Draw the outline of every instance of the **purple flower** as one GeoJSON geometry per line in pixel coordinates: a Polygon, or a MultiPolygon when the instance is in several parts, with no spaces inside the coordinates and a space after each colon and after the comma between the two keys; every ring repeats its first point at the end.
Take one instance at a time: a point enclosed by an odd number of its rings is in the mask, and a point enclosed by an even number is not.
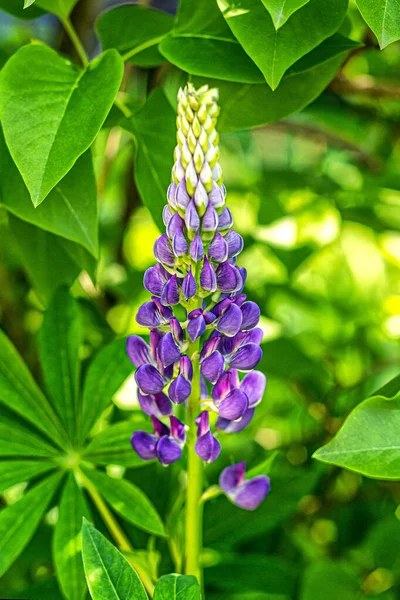
{"type": "Polygon", "coordinates": [[[144,281],[143,279],[144,286],[150,293],[158,297],[161,297],[165,286],[171,278],[171,276],[164,268],[159,262],[156,265],[147,269],[144,275],[144,281]]]}
{"type": "Polygon", "coordinates": [[[216,232],[214,237],[208,249],[208,255],[209,259],[217,263],[221,263],[227,260],[228,256],[228,245],[224,237],[220,232],[216,232]]]}
{"type": "Polygon", "coordinates": [[[131,440],[132,447],[143,460],[149,460],[157,458],[163,465],[168,465],[178,460],[182,454],[182,447],[185,443],[186,437],[184,426],[180,421],[173,416],[170,417],[170,428],[153,416],[151,416],[154,430],[154,435],[143,431],[137,431],[132,435],[131,440]]]}
{"type": "Polygon", "coordinates": [[[159,372],[156,367],[150,364],[144,364],[138,368],[135,374],[135,379],[138,386],[141,391],[145,394],[155,394],[162,391],[164,387],[166,382],[159,372]]]}
{"type": "Polygon", "coordinates": [[[139,325],[150,328],[155,328],[167,324],[173,315],[172,310],[168,307],[164,307],[159,300],[159,299],[154,296],[151,301],[145,303],[140,307],[136,316],[136,319],[139,325]]]}
{"type": "Polygon", "coordinates": [[[225,361],[222,355],[218,351],[214,351],[210,356],[208,356],[201,361],[201,374],[210,382],[215,384],[223,373],[225,365],[225,361]]]}
{"type": "Polygon", "coordinates": [[[245,481],[245,461],[231,466],[224,469],[221,474],[219,480],[219,485],[227,496],[231,499],[233,503],[242,508],[248,510],[255,510],[266,497],[270,490],[270,481],[267,476],[261,475],[245,481]]]}
{"type": "Polygon", "coordinates": [[[182,285],[182,290],[183,294],[186,299],[187,300],[193,297],[196,293],[197,288],[195,280],[192,273],[191,268],[183,280],[182,285]]]}
{"type": "Polygon", "coordinates": [[[178,304],[180,299],[178,282],[176,274],[171,277],[171,278],[165,285],[161,297],[161,303],[165,306],[170,306],[178,304]]]}
{"type": "Polygon", "coordinates": [[[156,241],[154,247],[154,254],[157,260],[162,263],[171,266],[173,266],[175,262],[175,256],[169,239],[167,234],[162,234],[156,241]]]}
{"type": "Polygon", "coordinates": [[[212,266],[206,257],[204,257],[204,261],[202,269],[200,273],[200,285],[203,290],[210,292],[214,292],[217,288],[217,284],[216,275],[214,270],[212,266]]]}
{"type": "Polygon", "coordinates": [[[221,450],[221,446],[219,442],[211,433],[209,423],[209,416],[208,411],[203,411],[197,420],[198,426],[198,437],[195,446],[195,451],[205,462],[210,463],[217,459],[221,450]]]}
{"type": "Polygon", "coordinates": [[[142,394],[138,388],[138,398],[140,406],[144,413],[150,416],[154,416],[160,418],[171,415],[172,413],[172,405],[170,399],[162,392],[154,394],[146,395],[142,394]]]}
{"type": "Polygon", "coordinates": [[[196,234],[190,246],[190,255],[194,262],[198,263],[197,262],[201,261],[204,255],[204,247],[201,239],[199,234],[196,234]]]}

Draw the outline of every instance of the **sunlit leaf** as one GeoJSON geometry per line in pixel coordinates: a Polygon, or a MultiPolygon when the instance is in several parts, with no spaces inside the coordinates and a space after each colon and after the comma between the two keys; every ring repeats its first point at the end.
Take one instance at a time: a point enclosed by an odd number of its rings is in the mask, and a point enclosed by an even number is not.
{"type": "Polygon", "coordinates": [[[359,404],[350,414],[337,434],[327,445],[320,448],[314,453],[314,457],[321,461],[353,470],[367,476],[382,479],[400,480],[400,439],[399,435],[400,419],[400,394],[391,399],[381,396],[372,397],[359,404]]]}
{"type": "Polygon", "coordinates": [[[277,31],[274,26],[271,17],[260,0],[243,0],[238,9],[235,3],[230,0],[218,0],[219,7],[233,33],[246,51],[263,73],[267,82],[273,90],[277,88],[284,74],[295,62],[337,31],[343,21],[347,7],[347,0],[325,0],[322,12],[319,0],[311,0],[302,9],[298,11],[277,31]]]}
{"type": "Polygon", "coordinates": [[[394,42],[400,39],[400,3],[396,0],[357,0],[357,4],[363,17],[378,39],[381,49],[394,42]]]}
{"type": "Polygon", "coordinates": [[[291,15],[302,7],[311,0],[262,0],[263,4],[270,14],[274,23],[275,29],[279,29],[283,25],[284,25],[291,15]]]}
{"type": "Polygon", "coordinates": [[[4,509],[0,513],[0,576],[4,574],[21,552],[29,541],[34,533],[41,519],[47,508],[62,477],[62,473],[58,473],[49,477],[32,489],[18,501],[4,509]]]}
{"type": "Polygon", "coordinates": [[[53,554],[57,575],[64,594],[68,600],[81,600],[85,597],[87,588],[85,578],[81,554],[82,544],[82,521],[83,517],[90,518],[90,512],[83,493],[76,483],[74,475],[71,473],[68,477],[61,496],[58,519],[55,528],[53,543],[53,554]]]}
{"type": "Polygon", "coordinates": [[[137,487],[128,481],[123,479],[114,479],[105,474],[93,469],[85,469],[86,476],[92,481],[108,503],[112,506],[114,510],[127,520],[139,528],[150,533],[161,536],[165,536],[165,529],[160,517],[153,505],[144,493],[137,487]]]}
{"type": "Polygon", "coordinates": [[[149,600],[138,576],[125,557],[101,534],[84,519],[82,532],[83,542],[83,560],[86,577],[90,593],[93,600],[138,600],[149,600]]]}
{"type": "Polygon", "coordinates": [[[160,578],[155,589],[154,596],[154,600],[200,600],[201,597],[199,584],[197,580],[194,576],[186,576],[174,574],[166,575],[160,578]]]}
{"type": "Polygon", "coordinates": [[[56,456],[60,451],[53,447],[42,438],[31,430],[27,428],[20,423],[7,418],[2,415],[0,422],[0,456],[37,457],[41,457],[46,458],[56,456]]]}
{"type": "Polygon", "coordinates": [[[110,50],[101,55],[84,70],[80,70],[45,45],[26,45],[13,55],[1,72],[0,85],[0,115],[7,145],[30,193],[34,206],[38,206],[53,188],[71,168],[77,159],[93,142],[112,105],[122,77],[122,61],[116,50],[110,50]]]}

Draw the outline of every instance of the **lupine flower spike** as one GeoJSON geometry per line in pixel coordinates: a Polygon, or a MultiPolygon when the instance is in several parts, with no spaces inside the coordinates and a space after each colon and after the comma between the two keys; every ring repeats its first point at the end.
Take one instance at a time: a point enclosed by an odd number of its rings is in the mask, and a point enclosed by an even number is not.
{"type": "MultiPolygon", "coordinates": [[[[231,433],[240,431],[249,424],[265,390],[266,378],[261,372],[253,370],[263,356],[260,347],[263,332],[257,326],[260,316],[259,307],[242,293],[246,278],[246,270],[237,266],[237,259],[243,248],[243,239],[232,228],[234,219],[225,204],[226,193],[219,164],[219,138],[216,128],[218,113],[218,90],[204,86],[197,90],[190,83],[178,94],[177,137],[171,183],[167,192],[167,202],[162,215],[167,230],[155,241],[154,252],[157,264],[147,270],[144,276],[144,286],[151,294],[151,300],[142,305],[137,314],[137,323],[150,329],[150,344],[135,335],[127,339],[127,354],[137,370],[135,376],[138,388],[139,402],[144,412],[152,418],[154,434],[138,431],[132,435],[132,446],[143,460],[157,459],[165,466],[181,458],[187,427],[174,416],[175,407],[187,403],[192,391],[193,362],[200,361],[199,415],[196,424],[196,452],[206,462],[212,462],[218,458],[222,447],[216,437],[218,430],[231,433]],[[186,318],[179,323],[173,308],[179,304],[185,309],[186,318]],[[192,351],[196,340],[198,351],[192,351]],[[210,418],[210,412],[216,413],[216,418],[210,418]]],[[[226,469],[221,477],[221,486],[233,501],[245,508],[255,508],[269,489],[264,479],[243,483],[238,474],[236,487],[227,484],[226,469]]]]}

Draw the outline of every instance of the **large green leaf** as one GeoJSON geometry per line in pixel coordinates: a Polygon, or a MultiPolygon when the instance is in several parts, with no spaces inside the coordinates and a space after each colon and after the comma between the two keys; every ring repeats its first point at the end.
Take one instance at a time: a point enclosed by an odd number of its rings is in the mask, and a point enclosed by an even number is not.
{"type": "Polygon", "coordinates": [[[382,49],[393,42],[400,39],[400,3],[396,0],[357,0],[357,4],[363,17],[376,36],[382,49]]]}
{"type": "Polygon", "coordinates": [[[83,562],[88,586],[93,600],[149,600],[138,576],[125,557],[101,534],[84,519],[82,531],[83,541],[83,562]]]}
{"type": "Polygon", "coordinates": [[[105,474],[93,469],[85,469],[85,473],[116,512],[139,528],[150,533],[161,536],[165,536],[165,529],[160,517],[153,505],[145,494],[137,487],[128,481],[123,479],[114,479],[105,474]]]}
{"type": "Polygon", "coordinates": [[[0,0],[0,9],[20,19],[35,19],[40,17],[45,13],[36,6],[31,6],[25,10],[23,4],[24,3],[14,0],[0,0]]]}
{"type": "Polygon", "coordinates": [[[32,423],[58,445],[62,447],[65,439],[65,432],[55,413],[47,400],[38,387],[29,371],[11,342],[0,329],[0,402],[32,423]]]}
{"type": "Polygon", "coordinates": [[[173,26],[173,17],[165,13],[140,5],[126,5],[114,8],[102,14],[97,23],[97,31],[104,50],[111,48],[117,49],[124,59],[144,67],[153,67],[163,63],[164,59],[158,50],[157,46],[173,26]]]}
{"type": "Polygon", "coordinates": [[[81,271],[86,270],[93,278],[96,262],[92,255],[82,246],[34,226],[10,214],[9,219],[9,224],[21,256],[23,266],[26,270],[33,286],[45,303],[51,298],[56,290],[62,285],[71,286],[81,271]]]}
{"type": "Polygon", "coordinates": [[[134,173],[136,184],[143,202],[150,211],[161,232],[165,228],[162,221],[162,210],[166,202],[166,191],[170,183],[176,135],[175,115],[162,90],[158,89],[152,92],[144,106],[133,115],[130,120],[125,121],[121,124],[134,136],[136,143],[136,157],[134,173]]]}
{"type": "Polygon", "coordinates": [[[381,396],[372,397],[359,404],[350,414],[337,434],[327,445],[320,448],[314,453],[314,457],[323,462],[354,470],[367,476],[381,479],[400,480],[400,393],[393,398],[388,398],[381,396]]]}
{"type": "Polygon", "coordinates": [[[341,56],[330,59],[325,63],[298,75],[284,78],[282,82],[274,93],[267,84],[261,85],[245,85],[200,78],[196,78],[197,84],[207,84],[218,87],[220,91],[220,99],[221,113],[218,125],[220,131],[224,132],[251,128],[276,122],[298,111],[311,102],[325,89],[336,73],[342,60],[341,56]]]}
{"type": "Polygon", "coordinates": [[[6,418],[2,415],[0,422],[0,456],[37,457],[41,457],[45,458],[57,456],[60,451],[50,445],[41,437],[19,423],[11,419],[6,418]]]}
{"type": "Polygon", "coordinates": [[[8,210],[19,218],[50,232],[82,245],[96,258],[98,250],[97,194],[90,149],[84,153],[77,161],[70,171],[53,189],[49,194],[45,203],[36,208],[32,204],[28,191],[20,174],[11,157],[2,134],[0,134],[0,202],[8,210]]]}
{"type": "Polygon", "coordinates": [[[271,15],[274,25],[275,29],[277,30],[283,25],[284,25],[291,15],[310,1],[311,0],[261,0],[265,7],[271,15]]]}
{"type": "Polygon", "coordinates": [[[322,41],[331,36],[338,30],[344,18],[347,8],[347,0],[325,0],[323,12],[319,0],[312,0],[292,16],[290,20],[277,31],[274,26],[271,17],[260,0],[242,0],[239,11],[232,0],[218,0],[219,7],[233,33],[262,72],[267,82],[273,90],[277,88],[285,72],[291,66],[303,56],[319,45],[322,41]]]}
{"type": "Polygon", "coordinates": [[[91,362],[85,380],[83,392],[83,398],[81,432],[82,439],[86,436],[96,421],[111,402],[114,395],[133,370],[132,365],[127,356],[125,339],[118,339],[101,349],[91,362]]]}
{"type": "Polygon", "coordinates": [[[129,421],[125,421],[113,424],[105,429],[95,436],[86,449],[84,455],[86,459],[95,464],[103,465],[114,464],[129,467],[138,467],[148,464],[148,461],[143,461],[132,448],[130,441],[133,432],[137,429],[146,430],[149,421],[140,421],[140,426],[129,421]]]}
{"type": "Polygon", "coordinates": [[[189,0],[180,0],[176,22],[170,35],[163,40],[159,47],[162,54],[172,63],[191,74],[245,83],[260,83],[264,81],[263,75],[238,42],[226,24],[218,8],[215,0],[203,0],[199,2],[193,2],[189,0]]]}
{"type": "Polygon", "coordinates": [[[77,304],[65,288],[60,288],[53,297],[44,316],[39,335],[39,345],[42,370],[46,387],[56,409],[69,434],[73,437],[79,424],[79,412],[78,407],[80,368],[79,352],[82,335],[77,304]]]}
{"type": "Polygon", "coordinates": [[[0,513],[0,577],[4,574],[10,566],[19,555],[31,538],[35,531],[52,498],[55,491],[62,477],[62,473],[57,473],[47,478],[32,489],[17,502],[4,509],[0,513]]]}
{"type": "Polygon", "coordinates": [[[0,493],[1,493],[16,484],[27,481],[32,478],[55,468],[56,467],[55,463],[45,461],[23,460],[9,460],[0,462],[0,493]]]}
{"type": "Polygon", "coordinates": [[[58,580],[65,596],[69,600],[82,600],[85,596],[87,590],[81,554],[82,544],[81,530],[83,517],[90,518],[90,512],[83,493],[76,483],[74,475],[70,473],[62,493],[59,509],[59,514],[53,538],[53,554],[58,580]]]}
{"type": "Polygon", "coordinates": [[[119,54],[113,49],[101,55],[84,70],[80,70],[45,45],[27,45],[17,51],[2,70],[0,80],[0,115],[7,145],[30,193],[34,206],[38,206],[53,188],[71,168],[78,158],[92,143],[111,108],[122,78],[123,64],[119,54]]]}
{"type": "Polygon", "coordinates": [[[155,589],[154,600],[200,600],[201,598],[199,583],[194,576],[186,576],[175,574],[169,574],[160,578],[155,589]]]}

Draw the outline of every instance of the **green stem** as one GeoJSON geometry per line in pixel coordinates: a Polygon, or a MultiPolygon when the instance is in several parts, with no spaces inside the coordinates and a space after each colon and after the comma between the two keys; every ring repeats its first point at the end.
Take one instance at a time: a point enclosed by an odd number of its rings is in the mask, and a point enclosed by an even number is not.
{"type": "Polygon", "coordinates": [[[62,20],[62,22],[64,27],[82,63],[84,67],[87,67],[89,63],[85,50],[74,28],[70,19],[67,17],[62,20]]]}
{"type": "Polygon", "coordinates": [[[149,594],[152,598],[155,587],[151,578],[148,574],[136,560],[132,554],[134,550],[131,544],[112,513],[92,482],[87,478],[81,470],[77,467],[76,473],[79,479],[91,497],[103,520],[118,546],[121,552],[131,554],[126,557],[129,562],[136,571],[149,594]]]}
{"type": "MultiPolygon", "coordinates": [[[[202,495],[203,487],[203,463],[201,459],[195,451],[196,435],[197,426],[195,421],[200,411],[200,366],[198,358],[193,361],[193,369],[192,392],[188,402],[188,417],[187,422],[189,429],[187,443],[188,460],[187,475],[186,512],[185,535],[185,574],[194,575],[198,580],[201,587],[202,585],[202,572],[201,561],[202,539],[202,517],[203,507],[200,500],[202,495]]],[[[190,345],[188,353],[190,357],[199,352],[199,339],[190,345]]]]}

